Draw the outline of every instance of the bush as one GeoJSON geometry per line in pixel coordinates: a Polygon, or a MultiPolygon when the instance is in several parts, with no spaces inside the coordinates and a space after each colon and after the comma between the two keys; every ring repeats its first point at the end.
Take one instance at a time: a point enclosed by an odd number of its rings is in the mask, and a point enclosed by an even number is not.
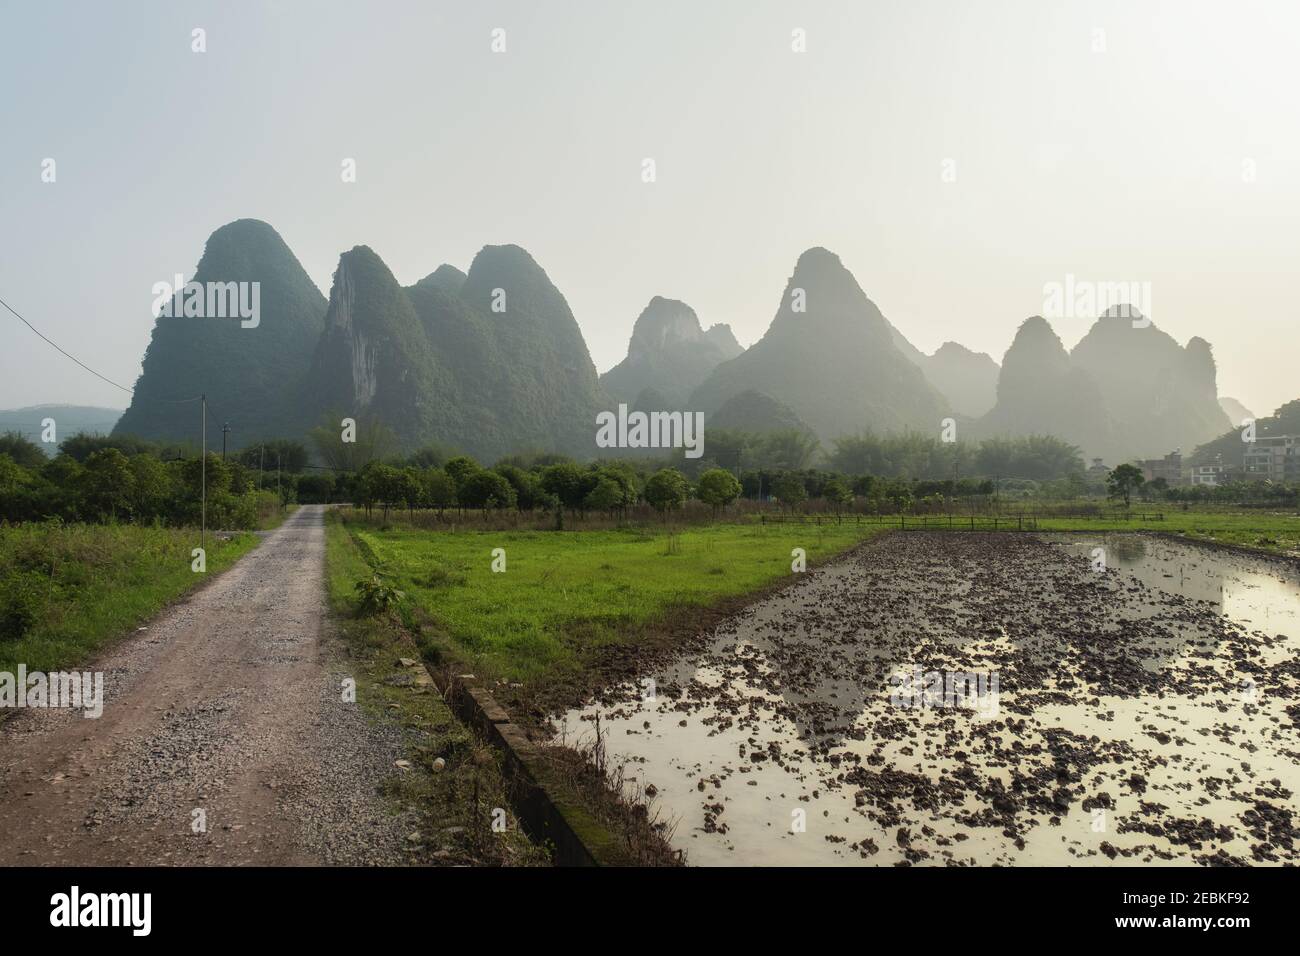
{"type": "Polygon", "coordinates": [[[359,595],[358,614],[364,616],[373,616],[384,612],[398,605],[405,597],[404,593],[381,578],[377,573],[368,581],[360,581],[355,584],[355,589],[359,595]]]}
{"type": "Polygon", "coordinates": [[[0,640],[20,640],[31,631],[41,618],[46,606],[50,584],[49,579],[41,575],[29,571],[13,573],[0,582],[0,640]]]}

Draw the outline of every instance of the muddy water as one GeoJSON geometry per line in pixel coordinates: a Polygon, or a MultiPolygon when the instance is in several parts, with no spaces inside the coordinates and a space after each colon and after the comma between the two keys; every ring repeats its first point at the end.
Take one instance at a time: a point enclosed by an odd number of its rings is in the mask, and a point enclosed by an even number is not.
{"type": "Polygon", "coordinates": [[[648,669],[645,679],[556,720],[557,733],[569,743],[591,744],[597,713],[608,758],[625,763],[630,786],[653,788],[655,808],[693,864],[961,864],[1134,865],[1146,862],[1272,864],[1297,861],[1300,722],[1300,573],[1293,566],[1152,538],[914,533],[890,536],[733,617],[678,660],[648,669]],[[914,671],[997,677],[981,699],[909,695],[899,678],[914,671]],[[1093,570],[1093,551],[1105,548],[1106,570],[1093,570]]]}

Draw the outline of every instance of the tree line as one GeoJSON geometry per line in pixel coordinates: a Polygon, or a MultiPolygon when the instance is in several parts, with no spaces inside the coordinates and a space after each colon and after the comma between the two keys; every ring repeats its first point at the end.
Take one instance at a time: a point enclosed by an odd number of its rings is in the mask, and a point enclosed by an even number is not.
{"type": "Polygon", "coordinates": [[[261,518],[278,504],[272,475],[269,488],[266,474],[255,472],[237,457],[226,460],[209,452],[205,477],[201,454],[183,455],[177,448],[167,448],[129,436],[116,437],[76,435],[64,441],[53,459],[25,437],[12,433],[0,436],[0,518],[9,521],[33,521],[55,519],[71,522],[129,521],[175,525],[198,525],[205,484],[208,526],[241,531],[257,527],[261,518]],[[177,457],[164,458],[168,452],[177,453],[177,457]]]}

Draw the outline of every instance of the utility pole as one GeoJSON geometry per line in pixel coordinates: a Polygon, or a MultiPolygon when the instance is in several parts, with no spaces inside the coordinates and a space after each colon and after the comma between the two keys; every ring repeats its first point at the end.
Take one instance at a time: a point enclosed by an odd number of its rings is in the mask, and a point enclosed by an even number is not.
{"type": "Polygon", "coordinates": [[[283,502],[281,490],[281,451],[277,450],[277,497],[280,502],[280,510],[283,511],[283,502]]]}
{"type": "Polygon", "coordinates": [[[227,436],[230,430],[229,422],[225,422],[222,427],[223,445],[222,457],[223,463],[226,459],[227,451],[227,436]]]}
{"type": "Polygon", "coordinates": [[[264,464],[264,443],[259,446],[259,491],[263,489],[264,485],[263,462],[264,464]]]}
{"type": "Polygon", "coordinates": [[[201,548],[205,548],[206,518],[206,394],[202,394],[201,398],[202,410],[202,432],[201,445],[202,449],[201,468],[201,548]]]}

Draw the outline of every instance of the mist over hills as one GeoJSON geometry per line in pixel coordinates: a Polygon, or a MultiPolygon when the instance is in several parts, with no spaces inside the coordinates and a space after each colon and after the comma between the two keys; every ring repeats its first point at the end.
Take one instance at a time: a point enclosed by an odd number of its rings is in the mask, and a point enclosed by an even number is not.
{"type": "Polygon", "coordinates": [[[0,434],[16,433],[34,443],[51,456],[57,452],[58,443],[70,436],[80,433],[95,435],[110,435],[122,414],[122,410],[93,406],[84,406],[60,404],[47,404],[0,411],[0,434]],[[54,420],[56,442],[42,442],[43,427],[42,423],[46,418],[54,420]]]}
{"type": "MultiPolygon", "coordinates": [[[[1244,464],[1245,453],[1250,446],[1243,441],[1238,419],[1231,429],[1197,447],[1190,455],[1193,464],[1208,464],[1217,462],[1231,468],[1241,468],[1244,464]]],[[[1271,415],[1255,418],[1255,432],[1257,438],[1273,437],[1300,434],[1300,398],[1282,405],[1271,415]]],[[[1254,418],[1251,414],[1245,418],[1254,418]]]]}
{"type": "Polygon", "coordinates": [[[634,326],[626,358],[601,376],[601,383],[616,402],[634,402],[645,389],[653,389],[670,404],[662,407],[682,408],[692,392],[718,364],[735,357],[743,351],[728,325],[718,323],[705,330],[693,309],[681,301],[655,296],[638,317],[634,326]]]}
{"type": "Polygon", "coordinates": [[[1047,321],[1038,315],[1023,322],[1004,359],[995,406],[975,427],[978,435],[1054,434],[1079,446],[1087,455],[1101,457],[1113,464],[1134,457],[1152,457],[1179,448],[1187,451],[1221,433],[1230,424],[1217,399],[1215,362],[1208,342],[1195,337],[1183,348],[1173,338],[1133,312],[1115,308],[1102,315],[1068,354],[1047,321]]]}
{"type": "Polygon", "coordinates": [[[955,342],[945,342],[932,356],[924,356],[919,364],[926,377],[947,400],[954,413],[973,418],[986,414],[995,405],[1000,367],[987,353],[977,353],[955,342]]]}
{"type": "Polygon", "coordinates": [[[912,429],[932,432],[947,412],[948,403],[896,346],[888,323],[835,254],[819,247],[802,253],[787,284],[776,314],[765,335],[741,355],[719,365],[691,396],[691,407],[712,414],[741,392],[753,389],[789,406],[825,440],[856,433],[869,426],[881,431],[912,429]]]}
{"type": "Polygon", "coordinates": [[[1076,444],[1088,454],[1103,455],[1097,449],[1113,447],[1113,425],[1104,411],[1105,403],[1097,383],[1081,369],[1072,366],[1069,354],[1050,324],[1040,316],[1033,316],[1021,323],[1003,361],[997,387],[997,401],[993,409],[974,426],[979,436],[1006,435],[1054,434],[1076,444]]]}
{"type": "Polygon", "coordinates": [[[952,341],[926,356],[884,317],[837,255],[823,248],[808,249],[798,259],[766,333],[743,350],[726,324],[704,325],[688,304],[656,295],[636,319],[625,360],[598,377],[577,321],[563,295],[528,252],[515,245],[484,246],[465,273],[446,263],[404,288],[375,251],[360,245],[342,254],[326,301],[278,234],[266,223],[245,219],[221,227],[210,237],[192,281],[261,283],[261,323],[242,329],[238,318],[158,318],[133,400],[114,430],[152,439],[194,440],[197,411],[177,401],[206,392],[212,421],[231,421],[233,448],[271,437],[302,438],[309,429],[339,416],[378,421],[393,431],[403,452],[435,442],[488,460],[534,448],[587,457],[594,455],[595,415],[623,403],[644,410],[704,411],[710,427],[757,432],[790,429],[815,432],[824,445],[865,431],[937,434],[947,416],[959,419],[961,438],[1051,434],[1111,463],[1208,442],[1229,429],[1228,402],[1218,398],[1211,345],[1197,337],[1182,346],[1159,328],[1110,312],[1069,352],[1046,320],[1036,316],[1021,323],[1001,363],[952,341]]]}
{"type": "Polygon", "coordinates": [[[775,431],[786,431],[813,432],[811,428],[789,407],[762,393],[751,389],[737,394],[726,402],[705,421],[709,428],[734,430],[758,434],[775,431]]]}
{"type": "Polygon", "coordinates": [[[1237,399],[1231,397],[1221,396],[1218,401],[1221,409],[1227,414],[1233,426],[1238,427],[1247,419],[1253,419],[1257,416],[1237,399]]]}

